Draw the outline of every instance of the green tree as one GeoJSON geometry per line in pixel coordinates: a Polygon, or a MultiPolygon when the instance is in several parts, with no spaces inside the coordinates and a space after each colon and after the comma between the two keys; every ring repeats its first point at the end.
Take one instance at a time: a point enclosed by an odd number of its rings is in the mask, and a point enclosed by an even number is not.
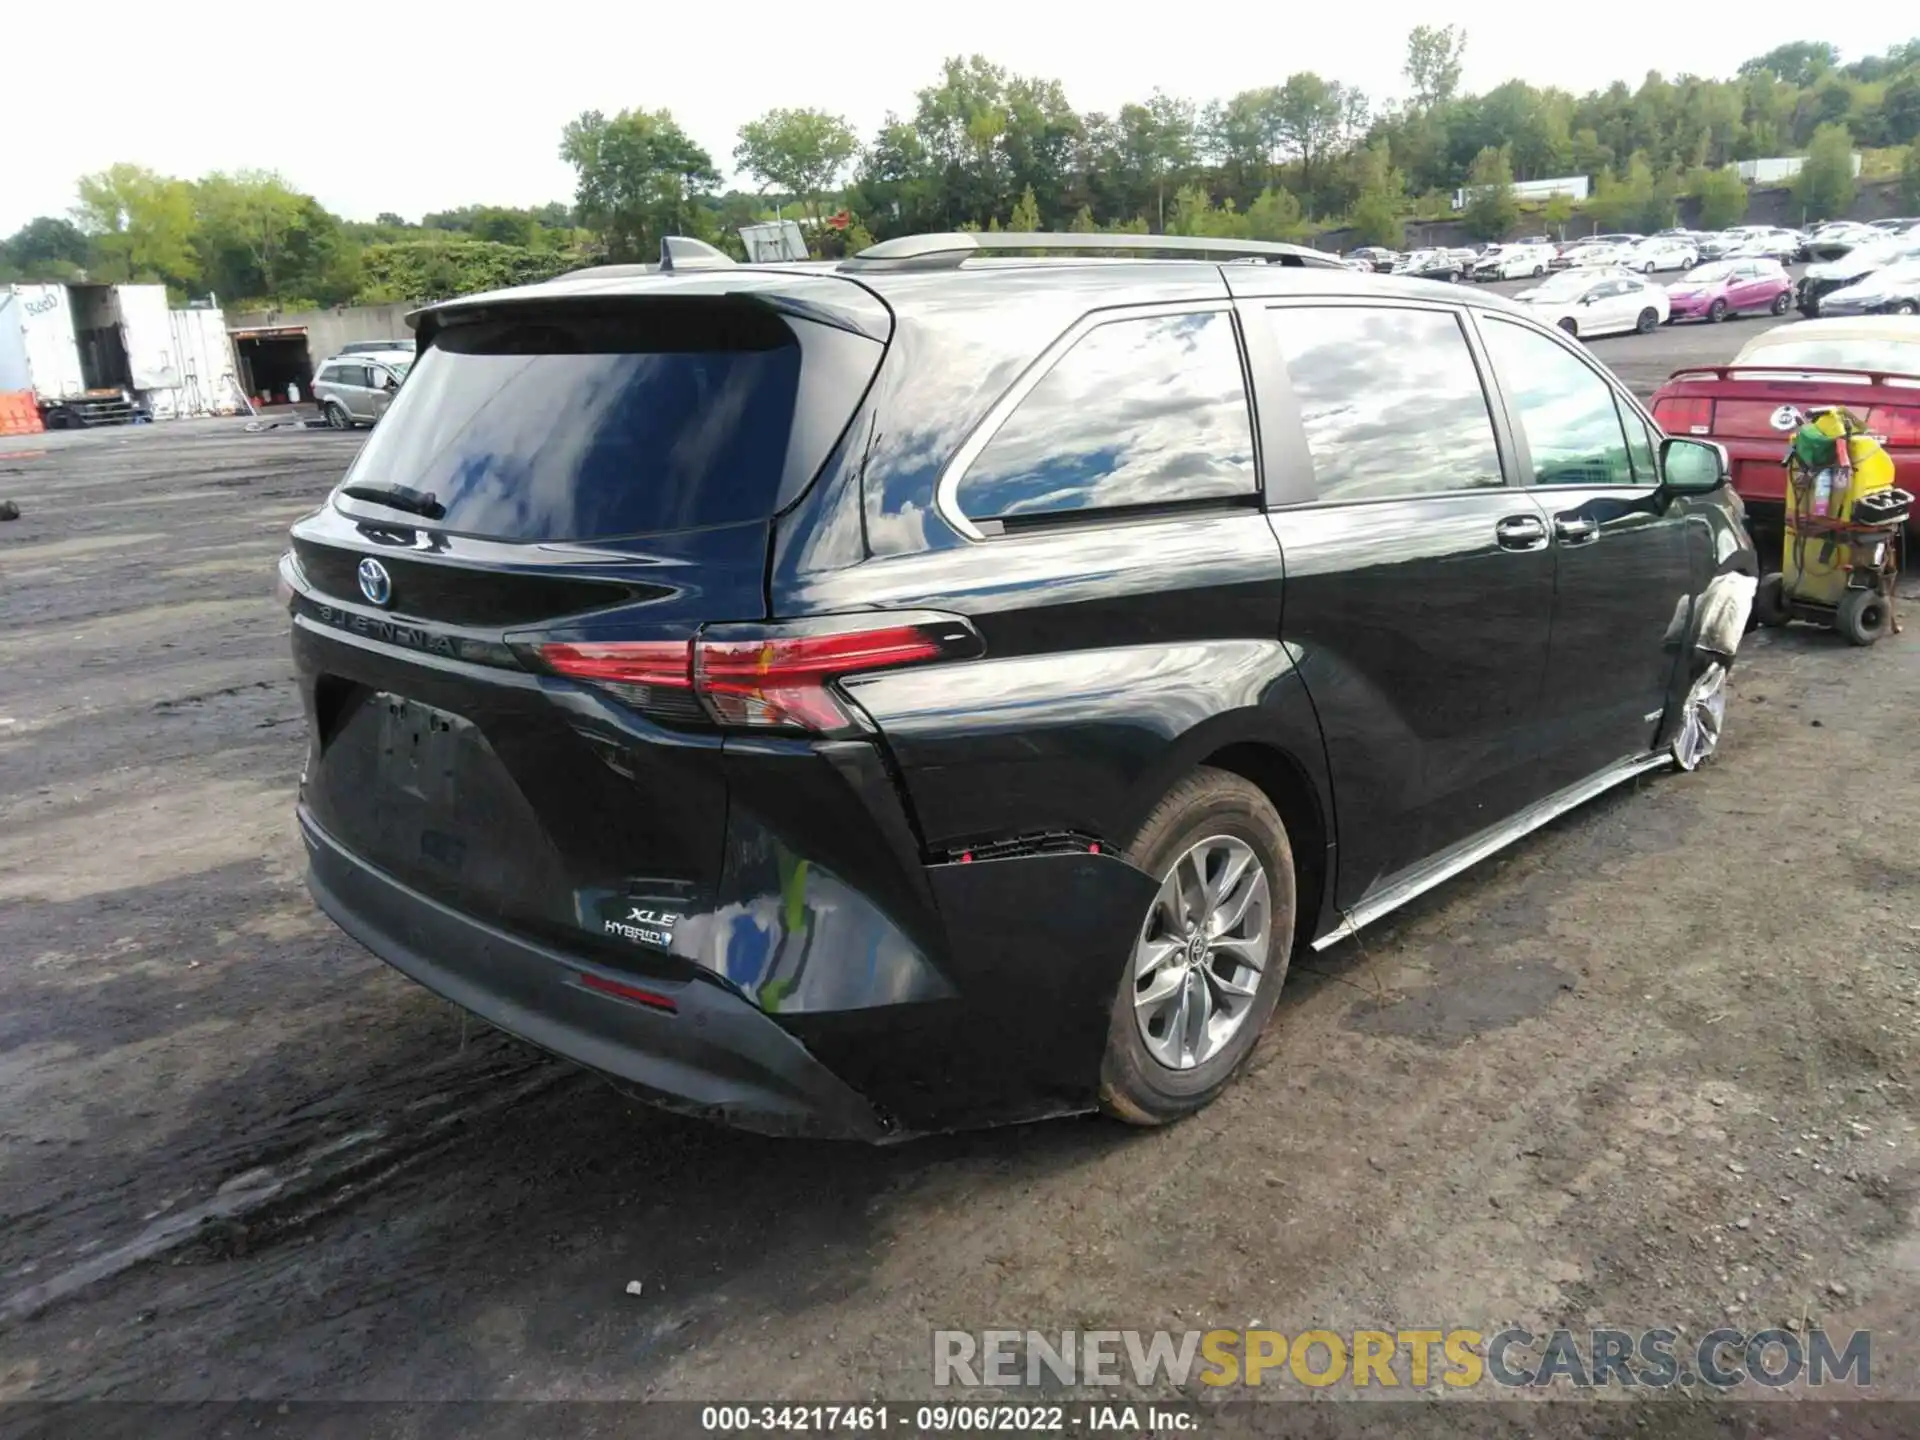
{"type": "Polygon", "coordinates": [[[198,278],[193,188],[187,183],[134,165],[118,164],[80,179],[74,216],[79,228],[89,234],[96,278],[111,282],[163,282],[181,289],[192,289],[198,278]]]}
{"type": "Polygon", "coordinates": [[[1023,233],[1034,233],[1043,229],[1033,188],[1029,184],[1013,208],[1007,228],[1011,231],[1023,233]]]}
{"type": "Polygon", "coordinates": [[[1398,206],[1385,193],[1375,192],[1362,195],[1350,215],[1349,224],[1364,244],[1384,246],[1397,249],[1404,243],[1405,231],[1403,218],[1398,206]]]}
{"type": "Polygon", "coordinates": [[[1284,189],[1270,187],[1262,190],[1245,212],[1247,238],[1265,241],[1286,241],[1301,239],[1303,228],[1300,203],[1292,193],[1284,189]]]}
{"type": "Polygon", "coordinates": [[[1090,206],[1083,204],[1076,212],[1068,226],[1069,232],[1083,234],[1092,233],[1097,229],[1090,206]]]}
{"type": "Polygon", "coordinates": [[[1840,54],[1834,45],[1825,41],[1799,41],[1781,45],[1763,55],[1748,60],[1740,65],[1738,74],[1742,76],[1769,73],[1794,86],[1803,87],[1810,85],[1821,75],[1837,66],[1840,54]]]}
{"type": "Polygon", "coordinates": [[[5,277],[26,280],[63,280],[77,278],[89,257],[89,239],[80,229],[63,218],[41,216],[31,220],[0,244],[0,271],[5,277]]]}
{"type": "Polygon", "coordinates": [[[591,109],[565,127],[560,154],[577,172],[576,209],[583,223],[603,235],[608,260],[618,263],[654,258],[662,236],[681,234],[707,239],[716,232],[711,212],[702,202],[720,180],[708,152],[687,136],[668,111],[626,110],[611,118],[591,109]]]}
{"type": "Polygon", "coordinates": [[[1557,238],[1565,238],[1565,228],[1574,217],[1575,207],[1571,197],[1563,192],[1557,192],[1548,197],[1542,210],[1542,220],[1549,232],[1557,238]]]}
{"type": "Polygon", "coordinates": [[[1498,240],[1510,231],[1519,218],[1519,207],[1514,193],[1511,163],[1505,150],[1486,146],[1478,154],[1469,173],[1467,201],[1463,218],[1471,235],[1486,240],[1498,240]]]}
{"type": "Polygon", "coordinates": [[[1156,91],[1145,104],[1123,105],[1118,116],[1119,158],[1114,170],[1123,187],[1116,209],[1152,215],[1156,228],[1166,229],[1168,197],[1185,182],[1197,159],[1198,122],[1194,106],[1190,102],[1156,91]]]}
{"type": "Polygon", "coordinates": [[[1793,198],[1807,221],[1842,216],[1852,203],[1855,195],[1855,181],[1852,165],[1853,148],[1851,135],[1844,126],[1828,124],[1819,127],[1812,136],[1805,161],[1792,182],[1793,198]]]}
{"type": "Polygon", "coordinates": [[[196,248],[200,257],[200,273],[214,278],[216,293],[224,285],[230,294],[274,298],[282,295],[292,237],[308,217],[306,207],[309,198],[292,190],[278,175],[262,171],[207,175],[195,186],[196,248]],[[231,277],[250,266],[252,283],[233,284],[231,277]]]}
{"type": "Polygon", "coordinates": [[[364,278],[355,298],[359,303],[385,304],[437,299],[536,282],[568,269],[574,261],[558,251],[529,249],[441,234],[417,240],[367,246],[361,258],[364,278]]]}
{"type": "Polygon", "coordinates": [[[839,189],[839,182],[860,148],[853,130],[843,118],[816,109],[774,109],[741,127],[734,157],[741,169],[767,187],[794,196],[817,227],[822,219],[823,196],[839,189]]]}
{"type": "Polygon", "coordinates": [[[844,235],[845,254],[854,256],[874,244],[874,238],[859,217],[855,216],[850,221],[844,235]]]}
{"type": "Polygon", "coordinates": [[[488,206],[480,209],[475,215],[469,232],[478,240],[535,249],[542,242],[544,229],[527,210],[488,206]]]}
{"type": "Polygon", "coordinates": [[[1407,207],[1404,175],[1392,166],[1390,146],[1382,141],[1355,150],[1349,167],[1354,196],[1349,212],[1349,223],[1366,237],[1365,243],[1388,246],[1397,248],[1404,236],[1404,217],[1407,207]]]}
{"type": "Polygon", "coordinates": [[[1730,169],[1715,169],[1703,172],[1696,181],[1695,192],[1699,206],[1698,224],[1704,229],[1719,230],[1743,222],[1750,204],[1747,187],[1736,172],[1730,169]]]}
{"type": "Polygon", "coordinates": [[[1902,208],[1909,213],[1920,211],[1920,141],[1908,146],[1899,174],[1899,192],[1902,208]]]}
{"type": "Polygon", "coordinates": [[[1321,191],[1329,158],[1347,145],[1365,120],[1367,103],[1363,93],[1337,82],[1330,82],[1311,72],[1294,73],[1280,88],[1277,102],[1276,123],[1281,142],[1299,162],[1302,195],[1310,207],[1323,198],[1321,191]]]}
{"type": "Polygon", "coordinates": [[[1421,25],[1415,27],[1408,36],[1404,73],[1413,90],[1413,103],[1417,110],[1426,111],[1451,102],[1458,88],[1467,36],[1465,31],[1450,25],[1442,28],[1421,25]]]}
{"type": "Polygon", "coordinates": [[[1887,84],[1881,95],[1880,116],[1884,143],[1889,144],[1920,144],[1920,67],[1905,72],[1887,84]]]}

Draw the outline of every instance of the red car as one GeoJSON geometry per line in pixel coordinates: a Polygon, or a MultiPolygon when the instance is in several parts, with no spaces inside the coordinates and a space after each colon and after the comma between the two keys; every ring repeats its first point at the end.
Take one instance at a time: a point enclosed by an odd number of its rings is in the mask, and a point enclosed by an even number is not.
{"type": "Polygon", "coordinates": [[[1770,526],[1784,517],[1786,475],[1782,461],[1791,434],[1808,410],[1841,404],[1861,419],[1894,459],[1898,486],[1920,492],[1920,317],[1891,315],[1844,319],[1815,319],[1774,328],[1751,338],[1729,366],[1678,370],[1654,393],[1653,416],[1668,434],[1706,438],[1722,444],[1730,454],[1734,487],[1754,519],[1770,526]]]}

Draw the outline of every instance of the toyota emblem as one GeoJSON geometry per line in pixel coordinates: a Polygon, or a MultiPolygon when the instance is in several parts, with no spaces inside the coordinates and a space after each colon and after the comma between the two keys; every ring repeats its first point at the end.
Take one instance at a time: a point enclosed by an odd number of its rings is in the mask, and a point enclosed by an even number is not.
{"type": "Polygon", "coordinates": [[[392,589],[391,577],[383,564],[372,556],[360,560],[357,571],[357,577],[360,590],[367,600],[377,606],[386,606],[391,599],[392,589]]]}

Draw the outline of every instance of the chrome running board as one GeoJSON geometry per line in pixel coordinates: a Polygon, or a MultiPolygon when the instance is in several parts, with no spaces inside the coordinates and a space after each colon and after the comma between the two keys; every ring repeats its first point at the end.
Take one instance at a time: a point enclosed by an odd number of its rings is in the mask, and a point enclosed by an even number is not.
{"type": "Polygon", "coordinates": [[[1577,783],[1522,809],[1509,819],[1468,838],[1372,892],[1346,913],[1341,924],[1312,944],[1317,951],[1337,943],[1542,826],[1635,776],[1673,764],[1671,753],[1662,751],[1622,760],[1577,783]]]}

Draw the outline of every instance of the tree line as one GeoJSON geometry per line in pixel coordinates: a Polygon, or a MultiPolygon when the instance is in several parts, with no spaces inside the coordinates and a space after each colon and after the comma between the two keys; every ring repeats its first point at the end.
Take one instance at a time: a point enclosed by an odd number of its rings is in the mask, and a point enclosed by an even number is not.
{"type": "Polygon", "coordinates": [[[70,216],[36,218],[0,245],[0,279],[160,280],[180,294],[216,293],[231,308],[424,299],[544,278],[584,263],[653,259],[662,234],[687,234],[736,248],[739,226],[776,216],[800,220],[817,254],[834,255],[895,234],[958,229],[1142,231],[1294,240],[1341,228],[1357,243],[1401,244],[1407,220],[1451,216],[1455,191],[1470,192],[1463,219],[1477,235],[1498,239],[1521,222],[1515,183],[1573,174],[1594,178],[1588,201],[1550,200],[1528,222],[1563,227],[1579,212],[1601,229],[1656,229],[1673,223],[1681,196],[1693,196],[1702,225],[1721,226],[1743,218],[1749,198],[1732,161],[1805,153],[1794,196],[1807,220],[1842,213],[1853,200],[1852,152],[1864,149],[1898,168],[1906,207],[1920,212],[1920,38],[1847,64],[1829,42],[1795,42],[1743,62],[1731,78],[1649,75],[1582,95],[1514,80],[1476,96],[1459,91],[1467,36],[1458,28],[1419,26],[1406,38],[1405,98],[1387,104],[1310,71],[1204,104],[1159,92],[1109,113],[1077,111],[1058,80],[1019,75],[978,56],[950,58],[907,115],[891,114],[865,144],[843,118],[821,109],[775,109],[741,127],[729,159],[756,188],[724,190],[714,155],[661,108],[583,113],[564,128],[559,151],[578,177],[572,202],[525,208],[474,205],[409,221],[386,213],[369,222],[341,219],[273,172],[214,174],[189,182],[125,164],[82,178],[70,216]]]}

